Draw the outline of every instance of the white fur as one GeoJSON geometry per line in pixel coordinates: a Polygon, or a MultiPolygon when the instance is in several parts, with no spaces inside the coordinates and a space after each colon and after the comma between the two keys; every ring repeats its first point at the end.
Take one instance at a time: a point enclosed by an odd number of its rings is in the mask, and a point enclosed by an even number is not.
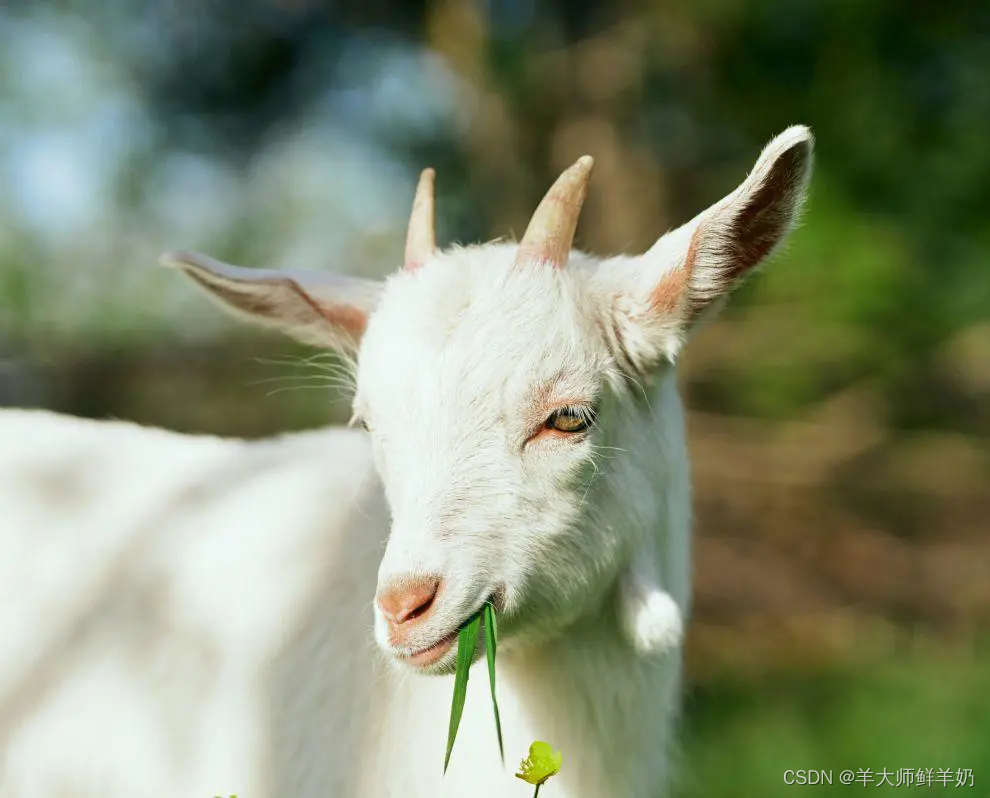
{"type": "Polygon", "coordinates": [[[562,271],[531,263],[514,269],[515,245],[505,244],[440,251],[416,272],[400,272],[381,284],[241,269],[188,253],[169,256],[226,305],[310,341],[359,346],[354,410],[371,432],[326,430],[257,443],[180,436],[123,424],[99,424],[35,413],[0,413],[0,680],[0,797],[280,796],[518,796],[526,793],[510,770],[538,738],[564,751],[563,772],[546,787],[546,796],[647,798],[665,793],[679,694],[682,630],[690,611],[690,490],[683,415],[672,364],[692,324],[742,277],[732,260],[759,236],[770,250],[787,234],[803,195],[812,153],[809,131],[794,127],[773,142],[738,190],[639,258],[596,259],[575,251],[562,271]],[[493,595],[500,604],[499,694],[508,763],[500,765],[483,668],[476,668],[449,772],[442,775],[453,653],[424,673],[400,663],[402,653],[429,645],[452,631],[493,595]],[[404,647],[392,647],[372,599],[378,586],[419,574],[443,578],[441,598],[404,647]],[[538,435],[550,406],[562,401],[599,410],[590,432],[569,437],[538,435]],[[656,306],[650,295],[666,275],[691,268],[684,292],[656,306]]]}

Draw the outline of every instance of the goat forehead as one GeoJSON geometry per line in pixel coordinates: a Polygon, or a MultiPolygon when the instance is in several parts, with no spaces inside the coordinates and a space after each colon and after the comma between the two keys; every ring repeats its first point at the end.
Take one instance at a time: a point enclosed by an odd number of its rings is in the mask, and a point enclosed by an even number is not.
{"type": "Polygon", "coordinates": [[[547,268],[512,269],[513,247],[491,247],[475,251],[463,250],[441,256],[413,275],[400,274],[390,280],[363,341],[359,379],[361,393],[370,401],[402,406],[420,413],[427,406],[450,413],[459,404],[495,412],[500,402],[525,400],[525,394],[549,381],[558,381],[575,392],[591,380],[601,361],[601,341],[580,278],[547,268]]]}

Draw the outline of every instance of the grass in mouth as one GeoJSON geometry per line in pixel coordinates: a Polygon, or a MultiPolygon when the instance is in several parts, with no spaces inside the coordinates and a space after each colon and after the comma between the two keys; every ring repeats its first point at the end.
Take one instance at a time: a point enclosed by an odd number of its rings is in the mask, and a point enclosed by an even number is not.
{"type": "Polygon", "coordinates": [[[504,763],[504,753],[500,718],[496,696],[495,660],[497,645],[497,624],[495,611],[491,602],[486,602],[480,611],[463,625],[459,633],[454,685],[444,766],[444,773],[447,770],[464,706],[470,669],[479,638],[484,634],[485,645],[492,701],[500,754],[504,763]]]}

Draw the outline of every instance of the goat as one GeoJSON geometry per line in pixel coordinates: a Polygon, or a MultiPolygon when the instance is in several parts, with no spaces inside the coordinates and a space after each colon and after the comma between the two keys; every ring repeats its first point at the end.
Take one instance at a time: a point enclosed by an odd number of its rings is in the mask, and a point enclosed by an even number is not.
{"type": "Polygon", "coordinates": [[[571,248],[593,161],[586,155],[563,173],[540,204],[520,242],[437,249],[433,233],[433,170],[421,175],[410,220],[404,267],[383,282],[325,274],[242,268],[195,253],[168,253],[162,263],[182,270],[226,308],[314,345],[355,353],[354,429],[317,430],[253,444],[19,411],[0,413],[0,582],[8,596],[0,605],[0,797],[214,796],[518,796],[526,792],[499,760],[487,694],[470,692],[449,771],[442,770],[457,629],[488,600],[499,613],[498,690],[507,755],[521,758],[532,740],[545,739],[564,752],[564,768],[545,794],[571,798],[666,795],[679,705],[683,627],[690,615],[690,482],[683,413],[674,366],[690,331],[785,238],[799,214],[811,170],[813,137],[799,125],[773,139],[739,188],[638,256],[600,259],[571,248]]]}

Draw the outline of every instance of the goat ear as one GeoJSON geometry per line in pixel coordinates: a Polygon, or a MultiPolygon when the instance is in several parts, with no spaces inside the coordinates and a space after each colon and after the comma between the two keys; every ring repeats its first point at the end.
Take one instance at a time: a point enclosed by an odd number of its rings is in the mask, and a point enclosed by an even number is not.
{"type": "Polygon", "coordinates": [[[202,254],[189,252],[170,252],[160,256],[162,266],[181,269],[225,308],[249,320],[280,329],[304,343],[325,348],[354,348],[364,332],[368,317],[377,303],[382,286],[380,282],[322,272],[272,270],[245,268],[224,263],[202,254]]]}
{"type": "Polygon", "coordinates": [[[776,137],[764,149],[750,174],[737,189],[683,226],[663,236],[645,255],[634,259],[622,258],[604,264],[602,278],[608,283],[605,287],[615,299],[612,310],[616,343],[632,366],[642,370],[677,355],[688,332],[707,311],[716,309],[720,299],[730,293],[754,267],[766,258],[784,239],[797,221],[805,196],[813,159],[813,137],[808,127],[792,126],[776,137]]]}

